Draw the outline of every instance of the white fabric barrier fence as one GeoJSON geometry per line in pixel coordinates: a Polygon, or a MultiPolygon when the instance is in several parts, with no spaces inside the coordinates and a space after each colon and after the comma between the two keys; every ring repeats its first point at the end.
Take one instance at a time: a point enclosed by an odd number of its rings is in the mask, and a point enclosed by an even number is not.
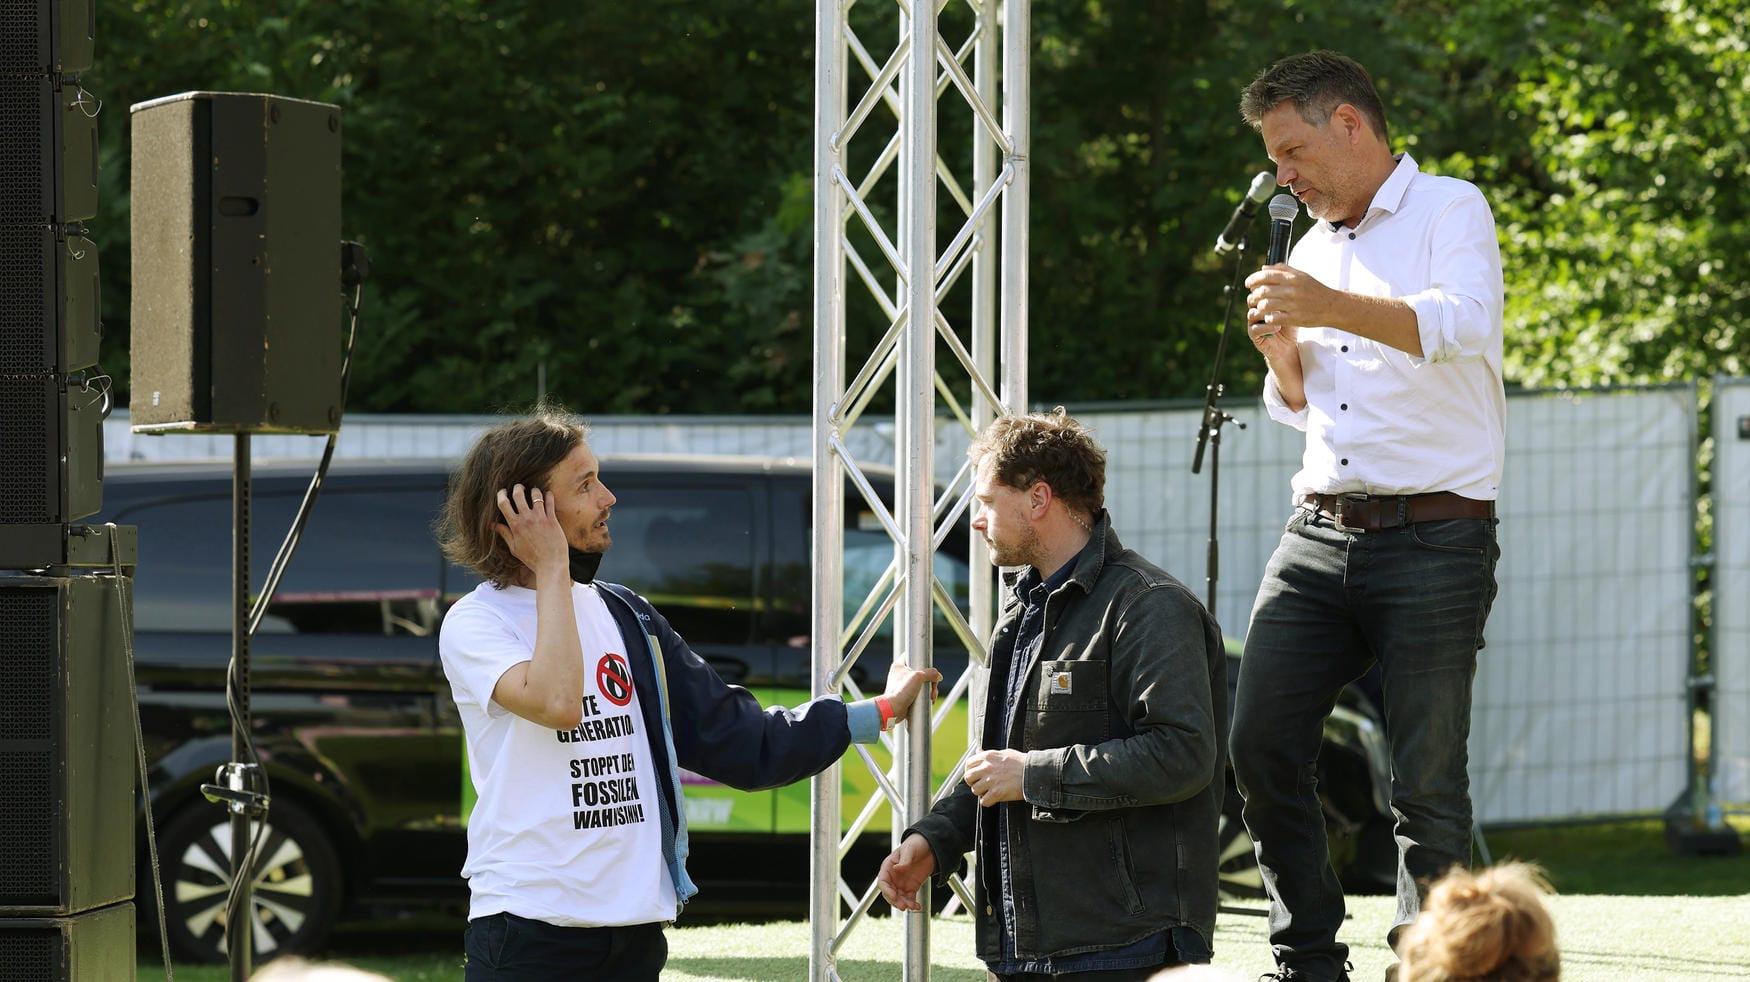
{"type": "Polygon", "coordinates": [[[1711,649],[1716,684],[1711,731],[1716,797],[1741,806],[1750,801],[1750,379],[1715,378],[1713,408],[1714,454],[1712,464],[1713,542],[1712,610],[1713,626],[1711,649]]]}
{"type": "MultiPolygon", "coordinates": [[[[1473,794],[1479,821],[1500,823],[1662,811],[1687,784],[1686,680],[1690,661],[1690,566],[1696,402],[1693,387],[1580,394],[1515,394],[1508,403],[1508,456],[1501,503],[1499,590],[1479,658],[1470,745],[1473,794]]],[[[1190,474],[1201,410],[1175,412],[1081,412],[1111,451],[1108,498],[1121,536],[1206,596],[1212,454],[1206,450],[1202,475],[1190,474]]],[[[1252,407],[1227,409],[1248,427],[1223,426],[1219,475],[1217,617],[1229,635],[1243,636],[1258,582],[1290,514],[1289,479],[1300,464],[1301,434],[1252,407]]]]}

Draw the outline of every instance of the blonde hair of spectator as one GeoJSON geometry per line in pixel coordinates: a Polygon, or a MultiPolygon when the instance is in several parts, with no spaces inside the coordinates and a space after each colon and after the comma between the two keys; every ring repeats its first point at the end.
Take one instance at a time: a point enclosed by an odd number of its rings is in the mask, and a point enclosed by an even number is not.
{"type": "Polygon", "coordinates": [[[1560,976],[1560,961],[1554,925],[1543,899],[1553,891],[1541,869],[1528,863],[1511,862],[1475,872],[1456,867],[1431,887],[1419,916],[1399,940],[1399,982],[1465,982],[1471,980],[1498,982],[1556,982],[1560,976]]]}
{"type": "Polygon", "coordinates": [[[1205,964],[1186,964],[1163,969],[1150,977],[1148,982],[1248,982],[1245,978],[1232,972],[1205,964]]]}
{"type": "Polygon", "coordinates": [[[396,982],[388,976],[336,963],[312,963],[295,956],[284,956],[274,960],[251,977],[251,982],[396,982]]]}

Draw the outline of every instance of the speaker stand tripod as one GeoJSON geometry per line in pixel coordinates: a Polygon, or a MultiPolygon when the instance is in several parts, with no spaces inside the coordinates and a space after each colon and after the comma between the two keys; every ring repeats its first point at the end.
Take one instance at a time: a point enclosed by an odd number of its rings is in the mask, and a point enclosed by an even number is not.
{"type": "Polygon", "coordinates": [[[269,798],[263,791],[262,772],[251,734],[249,671],[250,629],[250,554],[251,438],[247,432],[234,435],[232,608],[233,653],[227,676],[227,700],[232,728],[232,760],[219,768],[214,783],[202,785],[201,790],[210,801],[223,805],[230,814],[230,888],[225,909],[225,933],[231,982],[246,982],[251,974],[253,915],[253,880],[257,848],[265,829],[269,798]]]}

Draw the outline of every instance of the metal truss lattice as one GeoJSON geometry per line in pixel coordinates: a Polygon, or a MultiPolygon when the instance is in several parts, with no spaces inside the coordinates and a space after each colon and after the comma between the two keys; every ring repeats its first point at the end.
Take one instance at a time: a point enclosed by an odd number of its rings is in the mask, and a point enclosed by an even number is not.
{"type": "MultiPolygon", "coordinates": [[[[973,474],[962,464],[938,487],[935,453],[938,414],[971,434],[999,413],[1025,407],[1029,5],[1023,0],[944,0],[930,3],[824,0],[817,4],[815,179],[815,347],[812,674],[813,693],[861,697],[851,669],[879,638],[891,637],[893,657],[920,669],[935,664],[936,618],[968,655],[968,669],[948,684],[932,713],[920,700],[906,727],[814,780],[810,978],[837,979],[836,954],[880,896],[874,886],[856,893],[840,874],[840,863],[858,837],[883,815],[900,831],[960,780],[966,751],[939,784],[932,779],[932,746],[956,704],[981,692],[995,583],[980,538],[968,535],[972,576],[965,596],[957,596],[934,575],[934,555],[950,535],[964,535],[973,474]],[[867,591],[846,586],[846,497],[893,541],[892,560],[867,591]],[[856,426],[892,427],[893,461],[858,460],[845,436],[856,426]],[[877,788],[845,823],[841,766],[868,768],[877,788]],[[895,466],[891,508],[866,473],[877,463],[895,466]]],[[[905,979],[928,978],[928,917],[909,913],[905,925],[905,979]]],[[[965,883],[955,880],[950,905],[972,903],[965,883]]],[[[940,733],[944,747],[965,748],[963,730],[940,733]]]]}

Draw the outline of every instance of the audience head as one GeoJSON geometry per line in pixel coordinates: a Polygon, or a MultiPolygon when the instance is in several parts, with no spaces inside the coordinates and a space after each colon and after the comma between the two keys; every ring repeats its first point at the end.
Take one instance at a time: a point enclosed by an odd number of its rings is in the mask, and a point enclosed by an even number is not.
{"type": "Polygon", "coordinates": [[[251,982],[395,982],[387,976],[335,963],[311,963],[295,956],[285,956],[274,960],[251,977],[251,982]]]}
{"type": "Polygon", "coordinates": [[[1507,863],[1477,872],[1455,868],[1431,887],[1420,915],[1399,940],[1399,982],[1464,982],[1470,980],[1497,982],[1554,982],[1560,978],[1560,966],[1554,926],[1543,900],[1552,890],[1540,869],[1525,863],[1507,863]]]}
{"type": "Polygon", "coordinates": [[[1248,982],[1243,977],[1228,971],[1204,964],[1187,964],[1164,969],[1151,976],[1147,982],[1248,982]]]}

